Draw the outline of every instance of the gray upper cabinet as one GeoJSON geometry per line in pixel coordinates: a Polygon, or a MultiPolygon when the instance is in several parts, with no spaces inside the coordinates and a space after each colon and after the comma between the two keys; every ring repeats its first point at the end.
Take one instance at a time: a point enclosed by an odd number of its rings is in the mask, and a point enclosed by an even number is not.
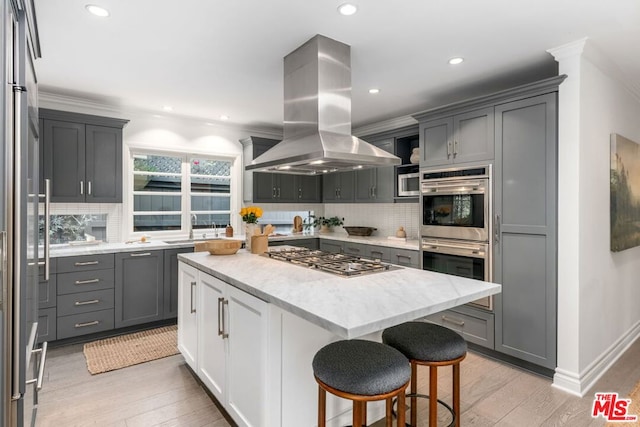
{"type": "Polygon", "coordinates": [[[421,122],[420,126],[421,144],[421,158],[420,167],[435,166],[444,166],[459,163],[466,163],[492,160],[494,156],[494,115],[493,106],[490,106],[454,115],[421,122]]]}
{"type": "Polygon", "coordinates": [[[496,332],[495,337],[496,350],[551,369],[556,368],[556,265],[557,261],[556,196],[557,168],[556,164],[557,136],[557,115],[556,92],[533,97],[496,106],[496,157],[494,207],[495,220],[494,265],[494,281],[503,284],[502,292],[495,297],[496,332]]]}
{"type": "Polygon", "coordinates": [[[337,172],[325,174],[322,178],[322,186],[323,202],[328,203],[348,203],[354,201],[355,172],[351,171],[345,172],[337,172]]]}
{"type": "Polygon", "coordinates": [[[115,327],[118,328],[151,322],[163,319],[164,299],[163,265],[164,255],[162,250],[151,251],[119,253],[115,255],[115,327]]]}
{"type": "MultiPolygon", "coordinates": [[[[354,200],[357,202],[393,202],[394,192],[394,166],[372,168],[355,171],[355,185],[354,200]]],[[[374,145],[390,153],[394,152],[394,138],[387,138],[377,141],[369,141],[374,145]]]]}
{"type": "MultiPolygon", "coordinates": [[[[244,183],[243,198],[244,202],[263,203],[296,203],[303,202],[318,203],[322,201],[322,178],[318,176],[308,176],[244,171],[243,177],[244,183]]],[[[239,141],[242,143],[245,166],[279,142],[273,139],[257,137],[250,137],[239,141]]]]}
{"type": "Polygon", "coordinates": [[[118,203],[122,201],[122,128],[128,121],[123,120],[43,109],[40,109],[42,142],[42,176],[51,181],[51,202],[79,202],[118,203]]]}

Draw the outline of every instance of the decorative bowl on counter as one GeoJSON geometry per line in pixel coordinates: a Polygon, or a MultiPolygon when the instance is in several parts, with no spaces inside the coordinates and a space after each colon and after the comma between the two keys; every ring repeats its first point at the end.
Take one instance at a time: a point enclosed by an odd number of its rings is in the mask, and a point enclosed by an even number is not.
{"type": "Polygon", "coordinates": [[[234,254],[241,248],[243,241],[241,240],[220,239],[218,240],[212,240],[206,241],[206,247],[208,251],[211,255],[229,255],[234,254]]]}
{"type": "Polygon", "coordinates": [[[347,231],[348,235],[353,236],[369,236],[371,235],[373,231],[377,230],[378,229],[372,227],[358,226],[343,226],[343,228],[347,231]]]}

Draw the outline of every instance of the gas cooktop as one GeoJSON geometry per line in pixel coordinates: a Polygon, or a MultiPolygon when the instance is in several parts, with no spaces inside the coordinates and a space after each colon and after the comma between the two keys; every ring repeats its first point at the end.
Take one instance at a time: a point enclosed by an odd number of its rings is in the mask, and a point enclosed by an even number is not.
{"type": "Polygon", "coordinates": [[[269,252],[264,254],[270,258],[294,264],[325,271],[345,277],[387,271],[391,269],[391,265],[374,260],[370,260],[350,255],[326,252],[318,250],[313,250],[302,248],[290,248],[284,249],[270,248],[269,252]]]}

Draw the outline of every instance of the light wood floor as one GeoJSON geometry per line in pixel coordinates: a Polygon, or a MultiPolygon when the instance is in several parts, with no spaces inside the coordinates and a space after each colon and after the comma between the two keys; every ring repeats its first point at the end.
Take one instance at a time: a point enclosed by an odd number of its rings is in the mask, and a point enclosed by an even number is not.
{"type": "MultiPolygon", "coordinates": [[[[180,355],[94,376],[87,372],[81,344],[50,349],[47,360],[44,386],[41,393],[36,427],[98,426],[103,427],[173,426],[189,427],[204,426],[216,427],[229,426],[209,397],[192,376],[180,355]]],[[[594,392],[617,392],[626,397],[640,377],[640,339],[620,359],[584,398],[580,399],[551,387],[550,380],[470,352],[461,366],[462,400],[461,426],[571,426],[580,427],[605,425],[603,419],[591,419],[590,413],[594,392]]],[[[447,401],[450,397],[451,384],[450,368],[439,374],[440,396],[447,401]]],[[[426,402],[419,401],[419,426],[426,426],[426,402]]],[[[426,393],[429,372],[419,368],[421,392],[426,393]]],[[[442,421],[447,421],[444,413],[442,421]]]]}

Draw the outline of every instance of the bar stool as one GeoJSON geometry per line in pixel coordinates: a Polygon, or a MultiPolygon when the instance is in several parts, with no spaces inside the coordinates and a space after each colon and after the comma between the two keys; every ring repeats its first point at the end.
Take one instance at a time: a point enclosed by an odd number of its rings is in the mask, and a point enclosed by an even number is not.
{"type": "Polygon", "coordinates": [[[453,419],[450,426],[460,427],[460,363],[466,357],[467,345],[464,339],[457,333],[443,326],[425,322],[416,321],[414,322],[407,322],[384,330],[382,336],[383,343],[397,349],[409,359],[411,364],[411,385],[410,394],[406,395],[411,398],[411,413],[410,418],[411,426],[417,426],[417,397],[429,397],[429,427],[437,427],[437,402],[441,403],[452,415],[453,419]],[[453,408],[437,398],[437,367],[452,365],[453,375],[453,408]],[[417,395],[417,365],[429,366],[429,395],[417,395]]]}
{"type": "Polygon", "coordinates": [[[405,389],[409,385],[410,375],[409,361],[398,350],[377,342],[356,339],[335,342],[327,345],[319,350],[314,357],[312,364],[315,378],[319,386],[318,405],[318,427],[324,427],[326,420],[326,392],[353,401],[353,427],[360,427],[366,424],[366,405],[368,401],[386,400],[386,426],[391,427],[393,415],[392,406],[393,398],[398,397],[398,426],[405,427],[405,389]]]}

